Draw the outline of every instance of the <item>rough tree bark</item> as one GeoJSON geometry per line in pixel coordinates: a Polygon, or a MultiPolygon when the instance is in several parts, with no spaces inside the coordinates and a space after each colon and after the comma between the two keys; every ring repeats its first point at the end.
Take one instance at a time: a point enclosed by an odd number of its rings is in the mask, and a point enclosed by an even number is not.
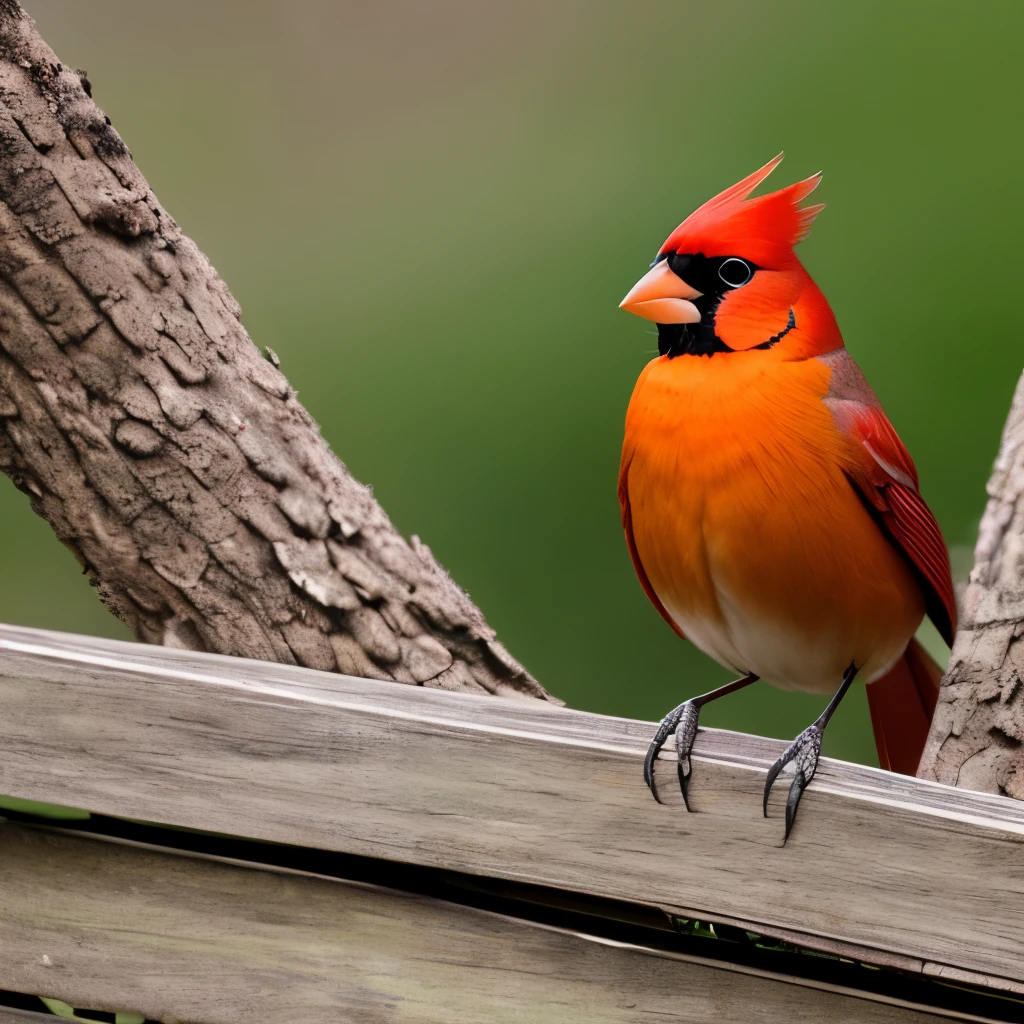
{"type": "Polygon", "coordinates": [[[1024,799],[1024,594],[1024,376],[1018,384],[988,489],[989,499],[980,527],[973,568],[964,598],[959,629],[918,775],[949,784],[1024,799]]]}
{"type": "Polygon", "coordinates": [[[86,75],[61,64],[15,0],[0,0],[0,465],[78,558],[107,607],[144,641],[458,690],[551,698],[497,641],[482,615],[417,538],[406,544],[375,500],[332,453],[269,354],[264,360],[241,325],[239,307],[210,264],[159,204],[114,128],[94,103],[86,75]]]}

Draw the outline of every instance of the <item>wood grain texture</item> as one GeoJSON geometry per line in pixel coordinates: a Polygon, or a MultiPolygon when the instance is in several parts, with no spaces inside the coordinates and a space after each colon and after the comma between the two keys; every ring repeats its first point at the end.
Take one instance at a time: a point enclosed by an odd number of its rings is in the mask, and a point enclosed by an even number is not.
{"type": "Polygon", "coordinates": [[[0,1006],[0,1024],[59,1024],[60,1018],[51,1014],[0,1006]]]}
{"type": "Polygon", "coordinates": [[[160,205],[115,129],[93,101],[86,76],[60,63],[17,3],[0,3],[0,469],[7,473],[83,565],[103,602],[142,640],[455,690],[546,698],[543,688],[502,648],[483,616],[416,537],[407,544],[365,487],[336,458],[277,366],[263,358],[240,323],[241,310],[207,259],[160,205]]]}
{"type": "Polygon", "coordinates": [[[33,1010],[16,1010],[12,1007],[0,1007],[0,1024],[58,1024],[60,1018],[49,1014],[43,1014],[37,1013],[33,1010]]]}
{"type": "Polygon", "coordinates": [[[807,792],[789,844],[782,848],[784,786],[778,787],[766,821],[759,810],[765,771],[784,747],[781,742],[708,729],[698,736],[692,793],[696,814],[684,813],[670,760],[659,761],[657,777],[669,805],[654,804],[639,775],[653,725],[560,709],[539,701],[495,701],[269,664],[3,626],[0,630],[0,720],[3,732],[0,793],[129,817],[528,882],[637,902],[692,916],[736,922],[864,959],[935,973],[951,968],[1006,979],[1011,988],[1024,980],[1024,806],[1006,798],[964,791],[826,759],[807,792]]]}
{"type": "Polygon", "coordinates": [[[0,825],[0,987],[48,994],[76,1006],[111,1010],[129,1007],[154,1019],[220,1024],[382,1022],[543,1024],[547,1022],[682,1022],[730,1024],[819,1024],[823,1021],[865,1024],[927,1024],[947,1017],[755,970],[591,939],[586,936],[420,896],[292,872],[272,871],[7,825],[0,825]]]}
{"type": "Polygon", "coordinates": [[[956,638],[918,775],[952,785],[1024,799],[1024,573],[1024,376],[1016,390],[988,488],[989,499],[979,529],[974,564],[964,597],[960,628],[956,638]]]}

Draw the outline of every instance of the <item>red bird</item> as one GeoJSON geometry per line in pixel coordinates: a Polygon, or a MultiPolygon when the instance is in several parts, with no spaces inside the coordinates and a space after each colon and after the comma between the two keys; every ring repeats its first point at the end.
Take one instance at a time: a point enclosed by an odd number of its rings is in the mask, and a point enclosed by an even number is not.
{"type": "Polygon", "coordinates": [[[803,791],[814,776],[824,728],[856,676],[865,680],[881,765],[911,775],[920,759],[937,696],[940,670],[912,637],[926,612],[950,645],[957,622],[948,555],[938,525],[920,493],[914,464],[843,341],[828,302],[793,252],[823,206],[800,206],[819,183],[820,174],[759,198],[747,198],[781,161],[781,156],[703,205],[673,231],[646,272],[620,306],[658,324],[659,354],[641,373],[628,407],[618,489],[627,544],[637,575],[650,601],[674,630],[743,678],[680,705],[663,720],[647,755],[644,775],[654,794],[652,764],[669,736],[675,733],[679,782],[689,810],[690,754],[702,705],[761,679],[781,688],[835,694],[821,716],[798,736],[769,772],[764,792],[764,814],[772,785],[785,765],[796,761],[785,814],[787,838],[803,791]]]}

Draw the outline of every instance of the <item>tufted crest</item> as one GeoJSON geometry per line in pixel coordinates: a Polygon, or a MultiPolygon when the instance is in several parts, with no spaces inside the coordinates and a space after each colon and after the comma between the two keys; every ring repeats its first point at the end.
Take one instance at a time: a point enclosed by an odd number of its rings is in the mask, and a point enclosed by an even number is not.
{"type": "Polygon", "coordinates": [[[659,254],[674,252],[685,254],[702,253],[706,256],[741,256],[761,267],[782,269],[794,263],[793,247],[809,235],[812,223],[825,204],[803,206],[798,205],[817,187],[821,179],[821,172],[775,192],[751,199],[750,195],[784,159],[781,153],[766,165],[705,203],[680,224],[664,243],[659,254]]]}

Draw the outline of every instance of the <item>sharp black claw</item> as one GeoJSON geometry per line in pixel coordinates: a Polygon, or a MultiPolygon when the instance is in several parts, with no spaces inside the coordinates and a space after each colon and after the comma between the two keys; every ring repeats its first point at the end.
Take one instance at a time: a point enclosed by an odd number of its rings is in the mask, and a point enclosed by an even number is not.
{"type": "Polygon", "coordinates": [[[691,750],[697,733],[700,705],[691,701],[684,704],[675,731],[677,758],[677,775],[685,806],[688,812],[692,812],[688,793],[692,772],[691,750]]]}
{"type": "Polygon", "coordinates": [[[653,767],[656,759],[668,737],[673,732],[682,708],[678,708],[663,719],[648,749],[645,759],[643,773],[644,780],[658,804],[663,803],[657,791],[653,777],[653,767]]]}
{"type": "Polygon", "coordinates": [[[784,767],[791,761],[795,761],[795,775],[787,797],[783,846],[789,838],[803,792],[813,779],[817,768],[824,731],[831,717],[853,682],[857,674],[857,666],[852,661],[844,673],[842,683],[816,721],[802,732],[786,749],[768,772],[765,785],[763,803],[763,815],[767,818],[768,802],[773,784],[784,767]]]}
{"type": "Polygon", "coordinates": [[[786,755],[790,752],[787,750],[783,757],[776,761],[769,771],[767,775],[763,796],[763,817],[768,818],[768,803],[772,787],[778,776],[788,762],[786,755]]]}
{"type": "Polygon", "coordinates": [[[654,762],[670,735],[675,733],[678,759],[677,770],[680,787],[687,810],[691,810],[688,797],[689,779],[692,769],[689,755],[697,729],[697,722],[699,715],[699,704],[691,700],[677,707],[662,720],[646,754],[644,765],[644,779],[658,803],[663,803],[654,784],[653,773],[654,762]]]}
{"type": "Polygon", "coordinates": [[[657,799],[657,795],[654,791],[653,780],[653,764],[659,749],[656,744],[652,742],[645,757],[643,772],[643,777],[645,782],[657,799]]]}
{"type": "Polygon", "coordinates": [[[669,735],[675,733],[677,757],[677,776],[687,811],[691,811],[688,792],[692,771],[690,753],[697,733],[700,710],[704,704],[756,682],[759,676],[749,674],[724,686],[689,700],[678,706],[662,720],[645,756],[643,771],[644,780],[658,803],[662,803],[654,782],[654,764],[669,735]]]}
{"type": "Polygon", "coordinates": [[[688,812],[692,811],[688,797],[688,789],[692,766],[689,756],[688,755],[684,758],[680,758],[677,762],[677,772],[680,789],[683,797],[684,803],[688,812]]]}
{"type": "Polygon", "coordinates": [[[809,780],[805,778],[803,771],[798,768],[788,794],[785,818],[785,832],[783,846],[788,840],[800,800],[809,780]]]}
{"type": "Polygon", "coordinates": [[[784,844],[788,840],[802,795],[815,774],[821,744],[822,728],[816,724],[804,730],[789,746],[768,772],[764,789],[763,804],[764,817],[768,817],[768,802],[773,784],[787,764],[795,760],[796,765],[795,775],[788,794],[786,807],[784,844]]]}

